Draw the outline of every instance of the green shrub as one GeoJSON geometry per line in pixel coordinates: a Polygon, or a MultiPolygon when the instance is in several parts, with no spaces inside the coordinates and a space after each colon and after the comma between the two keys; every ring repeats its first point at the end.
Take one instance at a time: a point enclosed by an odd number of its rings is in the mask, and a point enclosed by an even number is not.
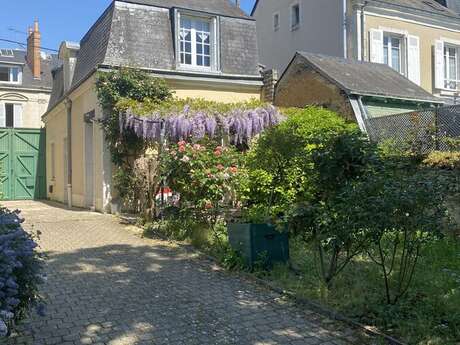
{"type": "Polygon", "coordinates": [[[297,201],[311,198],[315,192],[312,183],[312,172],[314,171],[313,152],[331,138],[345,132],[358,130],[355,125],[347,123],[334,113],[324,109],[315,107],[311,107],[304,109],[286,109],[282,112],[287,116],[286,120],[279,125],[264,132],[247,154],[246,164],[249,171],[249,180],[242,192],[242,197],[249,215],[256,214],[255,218],[278,218],[297,201]],[[263,217],[261,213],[266,213],[263,217]]]}
{"type": "Polygon", "coordinates": [[[460,170],[460,152],[454,152],[434,151],[429,154],[423,161],[424,165],[434,168],[454,170],[460,170]]]}

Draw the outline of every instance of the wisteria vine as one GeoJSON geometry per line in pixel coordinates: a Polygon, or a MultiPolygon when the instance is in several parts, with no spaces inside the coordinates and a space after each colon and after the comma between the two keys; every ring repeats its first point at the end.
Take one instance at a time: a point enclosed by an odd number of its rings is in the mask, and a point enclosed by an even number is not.
{"type": "Polygon", "coordinates": [[[159,142],[163,138],[171,142],[177,142],[181,140],[196,139],[201,139],[207,136],[212,138],[219,137],[228,137],[231,144],[238,145],[248,143],[256,136],[265,130],[278,124],[285,118],[276,107],[268,104],[254,109],[235,109],[223,114],[201,110],[192,110],[189,106],[185,106],[182,112],[175,112],[166,117],[160,113],[154,113],[148,116],[137,116],[131,111],[120,114],[120,134],[127,130],[132,130],[137,136],[146,140],[159,142]]]}

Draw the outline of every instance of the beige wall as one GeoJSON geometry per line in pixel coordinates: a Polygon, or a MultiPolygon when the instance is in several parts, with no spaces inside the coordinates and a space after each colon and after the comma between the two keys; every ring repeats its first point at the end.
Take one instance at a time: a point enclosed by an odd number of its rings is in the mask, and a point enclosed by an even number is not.
{"type": "Polygon", "coordinates": [[[50,97],[50,92],[30,91],[22,91],[10,89],[0,89],[0,103],[11,103],[22,104],[23,108],[23,128],[39,128],[43,126],[41,119],[41,116],[46,112],[50,97]]]}
{"type": "Polygon", "coordinates": [[[45,118],[46,136],[46,166],[48,198],[55,201],[64,202],[65,198],[65,187],[67,183],[64,176],[65,168],[64,157],[66,148],[64,145],[67,134],[66,130],[67,124],[64,105],[60,104],[45,118]],[[51,147],[54,143],[54,170],[52,165],[53,161],[51,147]],[[50,186],[52,186],[53,190],[50,194],[50,186]]]}
{"type": "Polygon", "coordinates": [[[398,19],[386,18],[373,15],[368,13],[365,18],[365,25],[364,46],[365,60],[369,60],[369,30],[374,29],[378,29],[386,31],[391,31],[391,30],[403,32],[409,35],[414,35],[420,37],[421,86],[430,93],[438,94],[441,91],[434,88],[434,61],[433,48],[436,40],[447,39],[457,41],[460,46],[460,32],[456,32],[451,30],[423,25],[423,24],[409,22],[398,19]]]}
{"type": "Polygon", "coordinates": [[[261,91],[260,87],[254,87],[250,88],[242,87],[236,87],[233,89],[228,90],[228,88],[219,88],[219,86],[198,88],[196,87],[188,87],[177,85],[173,82],[169,82],[170,87],[174,90],[175,94],[178,98],[201,98],[212,101],[227,103],[232,103],[241,102],[253,99],[261,100],[261,91]]]}
{"type": "MultiPolygon", "coordinates": [[[[94,86],[94,77],[91,77],[69,96],[72,104],[72,206],[87,208],[86,187],[86,169],[85,144],[87,140],[85,130],[84,114],[95,110],[97,119],[102,117],[102,111],[99,106],[94,86]]],[[[64,178],[65,164],[64,158],[66,149],[63,144],[67,134],[67,117],[64,102],[63,102],[45,117],[47,136],[47,178],[48,186],[53,184],[54,192],[48,194],[48,198],[61,202],[65,202],[65,190],[67,183],[64,178]],[[52,170],[51,163],[51,143],[55,143],[55,157],[56,175],[54,179],[51,175],[52,170]]],[[[94,206],[97,211],[109,211],[108,205],[111,197],[111,167],[110,156],[103,139],[103,133],[98,123],[93,124],[93,160],[94,206]]],[[[176,92],[176,96],[183,98],[192,97],[198,97],[210,100],[224,102],[236,102],[248,100],[255,98],[260,99],[260,86],[220,86],[195,88],[170,81],[169,85],[176,92]]]]}

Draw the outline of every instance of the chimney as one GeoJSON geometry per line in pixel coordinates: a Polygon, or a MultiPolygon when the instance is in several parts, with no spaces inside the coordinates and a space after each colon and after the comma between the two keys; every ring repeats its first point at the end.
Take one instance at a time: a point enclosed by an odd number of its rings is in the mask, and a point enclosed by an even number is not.
{"type": "Polygon", "coordinates": [[[29,28],[28,32],[27,47],[27,53],[26,60],[30,68],[35,79],[41,79],[41,53],[40,49],[41,45],[41,35],[39,29],[39,25],[38,20],[35,20],[33,28],[29,28]]]}

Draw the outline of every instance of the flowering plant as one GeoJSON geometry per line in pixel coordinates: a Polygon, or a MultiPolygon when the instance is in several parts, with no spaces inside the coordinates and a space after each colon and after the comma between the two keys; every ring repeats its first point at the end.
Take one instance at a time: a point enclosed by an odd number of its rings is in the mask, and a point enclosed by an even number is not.
{"type": "Polygon", "coordinates": [[[19,216],[19,211],[10,211],[4,208],[0,208],[0,338],[10,334],[14,324],[24,318],[31,307],[35,306],[39,315],[44,315],[44,305],[40,303],[41,299],[38,292],[39,285],[43,282],[44,278],[42,274],[42,256],[35,251],[37,245],[32,236],[22,229],[21,224],[23,220],[19,216]]]}
{"type": "Polygon", "coordinates": [[[193,144],[181,141],[165,150],[165,175],[169,186],[176,195],[177,205],[181,211],[194,218],[196,222],[207,224],[212,228],[217,221],[223,210],[234,205],[236,201],[235,188],[241,175],[240,159],[241,155],[234,148],[220,146],[211,141],[193,144]]]}

